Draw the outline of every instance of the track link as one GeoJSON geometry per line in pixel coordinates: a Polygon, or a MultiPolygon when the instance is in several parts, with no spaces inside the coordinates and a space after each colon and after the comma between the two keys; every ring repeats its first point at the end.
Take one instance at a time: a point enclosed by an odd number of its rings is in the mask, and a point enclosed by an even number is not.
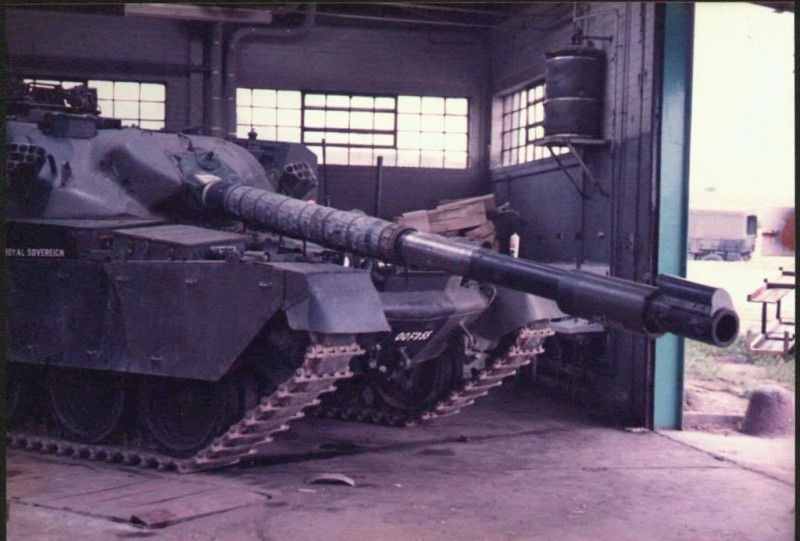
{"type": "Polygon", "coordinates": [[[307,347],[302,363],[292,376],[277,387],[274,392],[261,398],[256,406],[247,411],[242,418],[203,449],[190,458],[178,459],[150,451],[114,445],[92,445],[24,432],[9,431],[7,439],[10,446],[38,452],[98,461],[103,461],[183,473],[226,467],[237,463],[245,458],[257,456],[266,445],[273,441],[273,435],[289,428],[288,423],[304,416],[303,409],[319,405],[319,395],[335,390],[334,382],[353,376],[349,369],[350,359],[365,352],[355,343],[340,346],[328,346],[313,344],[307,347]]]}
{"type": "Polygon", "coordinates": [[[459,413],[462,409],[471,405],[479,398],[488,394],[492,388],[499,386],[505,378],[513,374],[521,367],[530,363],[535,356],[543,351],[542,344],[546,337],[554,334],[547,321],[532,322],[517,331],[515,340],[504,352],[488,361],[485,368],[451,391],[449,395],[434,406],[424,411],[410,413],[406,415],[379,409],[349,405],[342,407],[333,405],[314,408],[313,413],[317,416],[392,426],[408,427],[459,413]]]}

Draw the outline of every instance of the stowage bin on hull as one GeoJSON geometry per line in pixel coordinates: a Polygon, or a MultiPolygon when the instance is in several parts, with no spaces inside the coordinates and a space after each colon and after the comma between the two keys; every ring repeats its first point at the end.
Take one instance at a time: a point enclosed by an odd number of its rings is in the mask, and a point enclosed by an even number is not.
{"type": "Polygon", "coordinates": [[[313,166],[283,163],[271,169],[241,145],[213,138],[122,128],[93,114],[93,94],[83,89],[66,92],[57,89],[10,103],[7,129],[9,325],[10,378],[7,393],[7,417],[13,426],[12,443],[33,448],[184,471],[224,466],[261,453],[274,436],[356,371],[389,370],[407,391],[417,387],[402,378],[417,366],[420,379],[431,378],[430,361],[452,355],[451,341],[465,340],[463,351],[492,356],[475,377],[452,394],[450,380],[459,363],[433,376],[443,382],[419,398],[387,387],[381,398],[399,410],[410,407],[423,418],[457,411],[535,355],[548,326],[534,321],[560,312],[545,304],[491,327],[484,318],[503,303],[517,305],[524,292],[554,300],[562,311],[649,335],[672,332],[720,346],[733,342],[739,325],[724,292],[663,276],[653,286],[563,271],[452,242],[357,213],[341,211],[298,199],[314,187],[313,166]],[[342,251],[390,264],[373,266],[373,272],[341,265],[342,251]],[[398,286],[391,264],[435,271],[409,273],[409,285],[398,286]],[[442,272],[479,281],[482,285],[444,276],[442,272]],[[39,107],[42,95],[60,102],[39,107]]]}

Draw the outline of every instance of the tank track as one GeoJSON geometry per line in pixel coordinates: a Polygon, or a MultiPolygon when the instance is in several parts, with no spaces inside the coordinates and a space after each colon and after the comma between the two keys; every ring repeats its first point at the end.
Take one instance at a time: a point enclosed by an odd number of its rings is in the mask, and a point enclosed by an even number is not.
{"type": "Polygon", "coordinates": [[[513,343],[501,354],[489,360],[486,367],[465,381],[457,388],[452,390],[448,396],[429,409],[419,412],[412,412],[406,415],[379,409],[347,404],[341,407],[334,405],[318,406],[311,411],[315,416],[399,427],[409,427],[459,413],[462,409],[471,405],[479,398],[488,394],[492,388],[499,386],[505,378],[513,374],[521,367],[531,363],[533,358],[543,351],[542,344],[545,338],[554,334],[548,322],[534,322],[518,330],[513,343]]]}
{"type": "Polygon", "coordinates": [[[288,423],[304,416],[303,409],[319,405],[319,395],[335,390],[334,381],[351,377],[349,362],[354,357],[365,352],[354,342],[343,346],[309,345],[300,366],[289,379],[280,384],[272,393],[261,398],[256,406],[248,410],[240,420],[230,426],[228,430],[190,458],[178,459],[147,450],[113,445],[94,445],[69,441],[54,437],[9,431],[7,439],[10,446],[38,452],[98,461],[103,461],[183,473],[220,468],[233,465],[245,458],[257,456],[265,446],[273,441],[273,435],[288,429],[288,423]]]}

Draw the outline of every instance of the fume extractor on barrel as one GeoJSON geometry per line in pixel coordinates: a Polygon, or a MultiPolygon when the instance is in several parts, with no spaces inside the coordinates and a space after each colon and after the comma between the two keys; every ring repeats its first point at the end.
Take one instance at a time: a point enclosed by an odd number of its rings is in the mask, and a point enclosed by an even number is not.
{"type": "Polygon", "coordinates": [[[602,138],[602,105],[604,90],[606,58],[604,51],[592,47],[570,46],[549,51],[545,55],[545,71],[546,77],[544,130],[547,137],[558,136],[581,137],[595,139],[602,138]]]}

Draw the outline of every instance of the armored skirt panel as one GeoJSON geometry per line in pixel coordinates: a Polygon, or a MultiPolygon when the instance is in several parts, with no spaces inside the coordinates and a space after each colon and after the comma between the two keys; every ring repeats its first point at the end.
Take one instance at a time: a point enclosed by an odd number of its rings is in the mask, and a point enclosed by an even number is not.
{"type": "Polygon", "coordinates": [[[9,303],[15,308],[9,319],[9,353],[12,360],[30,363],[215,381],[220,379],[278,310],[285,310],[292,329],[335,334],[357,327],[361,333],[389,331],[379,299],[368,274],[329,264],[274,264],[216,261],[152,261],[98,262],[86,260],[34,260],[30,258],[11,258],[8,263],[9,303]],[[350,321],[340,316],[344,313],[357,314],[350,321]]]}

